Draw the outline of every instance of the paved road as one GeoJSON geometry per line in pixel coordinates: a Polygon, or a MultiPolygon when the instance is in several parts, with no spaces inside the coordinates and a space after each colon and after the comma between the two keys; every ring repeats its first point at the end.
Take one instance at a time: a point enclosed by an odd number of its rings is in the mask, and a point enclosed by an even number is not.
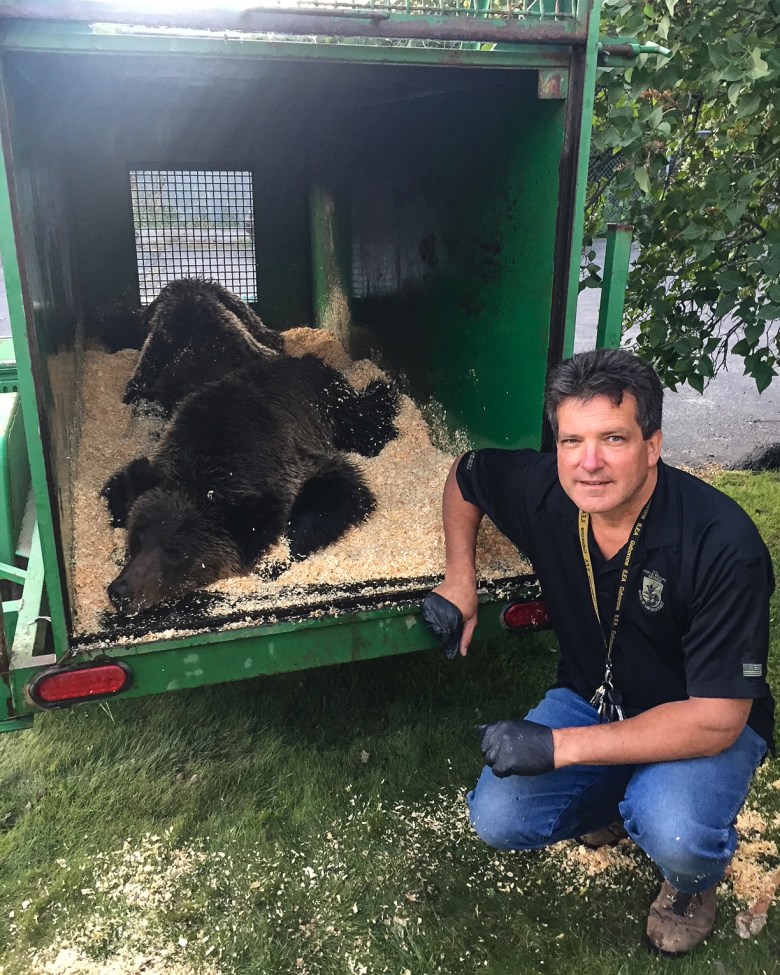
{"type": "MultiPolygon", "coordinates": [[[[696,467],[715,462],[726,466],[741,459],[753,448],[772,442],[780,442],[780,375],[762,394],[758,394],[754,381],[743,375],[742,359],[730,356],[727,371],[719,372],[701,395],[686,385],[674,392],[666,390],[664,406],[664,457],[668,462],[696,467]]],[[[583,291],[579,299],[575,351],[594,348],[600,292],[594,289],[583,291]]],[[[598,260],[603,253],[603,244],[598,249],[598,260]]]]}

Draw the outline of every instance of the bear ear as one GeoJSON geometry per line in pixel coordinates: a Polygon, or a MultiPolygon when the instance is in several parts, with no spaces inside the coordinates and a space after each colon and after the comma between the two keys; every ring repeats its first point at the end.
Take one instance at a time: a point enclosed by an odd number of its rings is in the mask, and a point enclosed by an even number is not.
{"type": "Polygon", "coordinates": [[[159,484],[161,479],[157,471],[146,456],[133,461],[124,468],[116,472],[106,483],[99,494],[107,501],[113,527],[125,527],[129,511],[139,496],[159,484]]]}

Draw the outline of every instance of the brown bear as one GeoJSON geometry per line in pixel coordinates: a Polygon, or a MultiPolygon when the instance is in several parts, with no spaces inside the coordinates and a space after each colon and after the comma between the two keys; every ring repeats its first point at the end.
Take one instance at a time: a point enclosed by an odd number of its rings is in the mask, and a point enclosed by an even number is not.
{"type": "Polygon", "coordinates": [[[248,305],[217,282],[196,278],[185,278],[169,282],[144,311],[141,326],[146,335],[136,367],[127,385],[124,396],[124,403],[135,403],[143,399],[155,402],[168,414],[188,394],[240,367],[249,359],[274,355],[283,348],[282,335],[266,327],[248,305]]]}
{"type": "Polygon", "coordinates": [[[128,563],[107,589],[111,602],[120,612],[133,612],[201,587],[223,577],[248,572],[281,536],[287,535],[292,559],[297,560],[336,541],[347,529],[369,517],[376,503],[358,468],[341,450],[373,456],[397,433],[393,422],[398,406],[398,392],[389,382],[375,381],[359,393],[337,372],[313,355],[298,357],[258,358],[186,398],[173,417],[154,457],[137,459],[111,477],[103,489],[114,525],[127,527],[128,563]]]}

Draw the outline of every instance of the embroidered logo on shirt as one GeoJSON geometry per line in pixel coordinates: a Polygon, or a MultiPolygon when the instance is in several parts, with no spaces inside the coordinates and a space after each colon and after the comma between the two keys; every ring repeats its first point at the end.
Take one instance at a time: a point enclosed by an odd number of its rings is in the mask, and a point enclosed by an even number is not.
{"type": "Polygon", "coordinates": [[[471,471],[475,458],[475,452],[471,451],[468,456],[466,463],[466,470],[471,471]]]}
{"type": "Polygon", "coordinates": [[[642,587],[639,591],[640,604],[648,611],[653,613],[661,610],[664,605],[663,598],[663,590],[666,580],[656,570],[644,570],[643,574],[642,587]]]}
{"type": "Polygon", "coordinates": [[[761,677],[763,673],[763,667],[761,663],[743,663],[742,666],[743,677],[761,677]]]}

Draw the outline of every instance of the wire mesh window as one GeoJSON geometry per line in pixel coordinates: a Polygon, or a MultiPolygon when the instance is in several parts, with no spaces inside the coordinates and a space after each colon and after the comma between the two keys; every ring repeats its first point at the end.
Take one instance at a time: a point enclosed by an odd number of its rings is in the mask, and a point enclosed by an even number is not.
{"type": "Polygon", "coordinates": [[[216,280],[248,302],[257,300],[251,173],[241,171],[135,170],[130,172],[130,180],[141,303],[148,304],[171,279],[196,276],[216,280]]]}

